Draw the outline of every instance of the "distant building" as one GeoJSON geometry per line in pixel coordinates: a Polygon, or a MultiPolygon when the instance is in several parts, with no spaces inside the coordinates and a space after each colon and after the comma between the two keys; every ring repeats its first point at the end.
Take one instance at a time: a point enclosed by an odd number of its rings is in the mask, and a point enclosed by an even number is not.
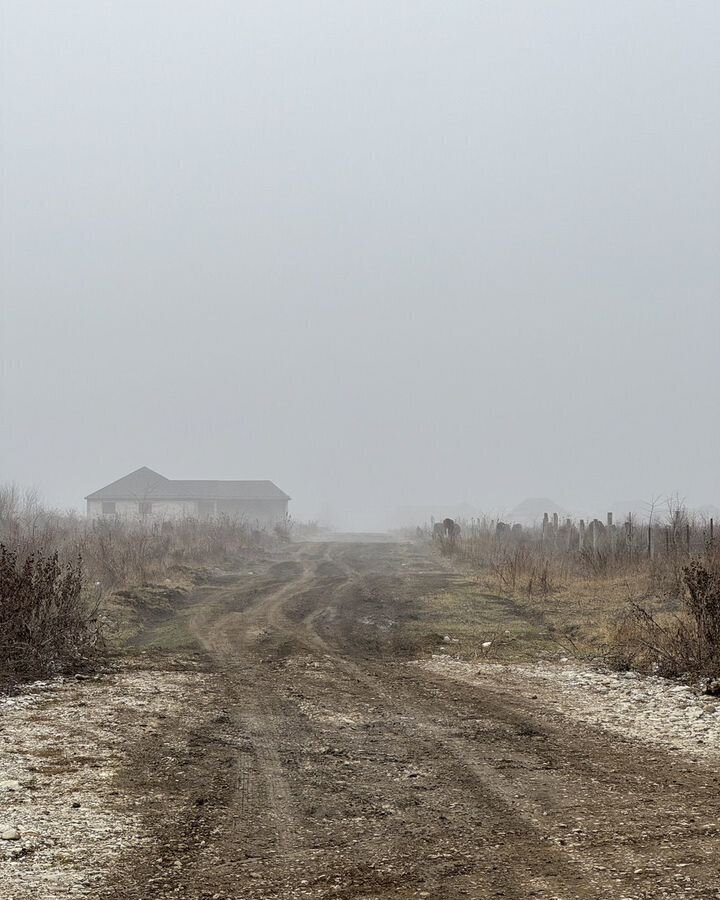
{"type": "Polygon", "coordinates": [[[283,520],[287,514],[289,496],[269,481],[170,480],[145,466],[86,496],[88,518],[119,516],[125,518],[144,518],[151,517],[159,519],[230,517],[265,526],[271,526],[283,520]]]}

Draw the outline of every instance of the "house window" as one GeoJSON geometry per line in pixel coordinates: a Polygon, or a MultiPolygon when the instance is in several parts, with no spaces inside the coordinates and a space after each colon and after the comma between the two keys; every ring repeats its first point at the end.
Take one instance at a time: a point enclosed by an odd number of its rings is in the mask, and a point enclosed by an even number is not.
{"type": "Polygon", "coordinates": [[[152,502],[142,501],[139,504],[139,513],[144,516],[152,514],[152,502]]]}
{"type": "Polygon", "coordinates": [[[113,501],[102,501],[102,515],[114,515],[116,512],[116,503],[113,501]]]}

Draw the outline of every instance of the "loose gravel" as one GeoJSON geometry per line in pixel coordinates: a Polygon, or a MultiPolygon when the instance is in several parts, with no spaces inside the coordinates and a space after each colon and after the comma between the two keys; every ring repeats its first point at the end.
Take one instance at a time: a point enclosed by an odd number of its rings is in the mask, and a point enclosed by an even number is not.
{"type": "Polygon", "coordinates": [[[553,710],[570,720],[580,722],[688,756],[695,760],[720,761],[720,699],[703,695],[688,685],[657,677],[597,669],[568,660],[555,664],[546,662],[527,664],[475,663],[438,653],[428,660],[413,664],[435,673],[470,683],[497,685],[499,676],[509,689],[527,696],[536,696],[547,710],[553,710]]]}
{"type": "Polygon", "coordinates": [[[115,777],[125,762],[129,750],[140,737],[163,727],[164,720],[184,715],[193,707],[192,698],[204,693],[208,676],[195,672],[171,671],[125,671],[92,679],[36,682],[20,696],[0,697],[0,879],[3,900],[29,900],[92,896],[99,882],[126,851],[143,846],[151,839],[144,827],[134,800],[115,788],[115,777]]]}

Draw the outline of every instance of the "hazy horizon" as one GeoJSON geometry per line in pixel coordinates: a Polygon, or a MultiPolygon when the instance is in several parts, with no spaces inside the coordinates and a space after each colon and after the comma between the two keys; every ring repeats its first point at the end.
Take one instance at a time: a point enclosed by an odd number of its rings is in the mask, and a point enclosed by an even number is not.
{"type": "Polygon", "coordinates": [[[244,2],[64,3],[0,0],[0,481],[36,486],[50,505],[82,508],[82,497],[144,464],[173,479],[271,479],[291,496],[294,517],[331,519],[341,527],[382,528],[399,508],[465,504],[491,512],[508,510],[527,497],[549,497],[568,510],[602,511],[614,504],[678,494],[691,506],[719,505],[720,297],[720,6],[716,3],[580,2],[244,2]]]}

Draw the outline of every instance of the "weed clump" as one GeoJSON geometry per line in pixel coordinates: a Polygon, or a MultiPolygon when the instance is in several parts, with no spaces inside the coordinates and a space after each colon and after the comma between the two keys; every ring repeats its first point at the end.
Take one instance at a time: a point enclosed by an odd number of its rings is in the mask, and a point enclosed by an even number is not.
{"type": "Polygon", "coordinates": [[[47,556],[39,552],[29,554],[22,562],[15,551],[0,543],[0,684],[59,674],[87,666],[103,647],[95,607],[87,600],[82,561],[61,563],[57,552],[47,556]]]}
{"type": "Polygon", "coordinates": [[[639,603],[633,603],[627,613],[618,622],[612,633],[609,657],[612,664],[618,668],[653,672],[667,677],[698,676],[714,679],[720,676],[720,572],[703,561],[696,558],[682,568],[681,582],[683,591],[681,611],[673,615],[656,613],[639,603]]]}

